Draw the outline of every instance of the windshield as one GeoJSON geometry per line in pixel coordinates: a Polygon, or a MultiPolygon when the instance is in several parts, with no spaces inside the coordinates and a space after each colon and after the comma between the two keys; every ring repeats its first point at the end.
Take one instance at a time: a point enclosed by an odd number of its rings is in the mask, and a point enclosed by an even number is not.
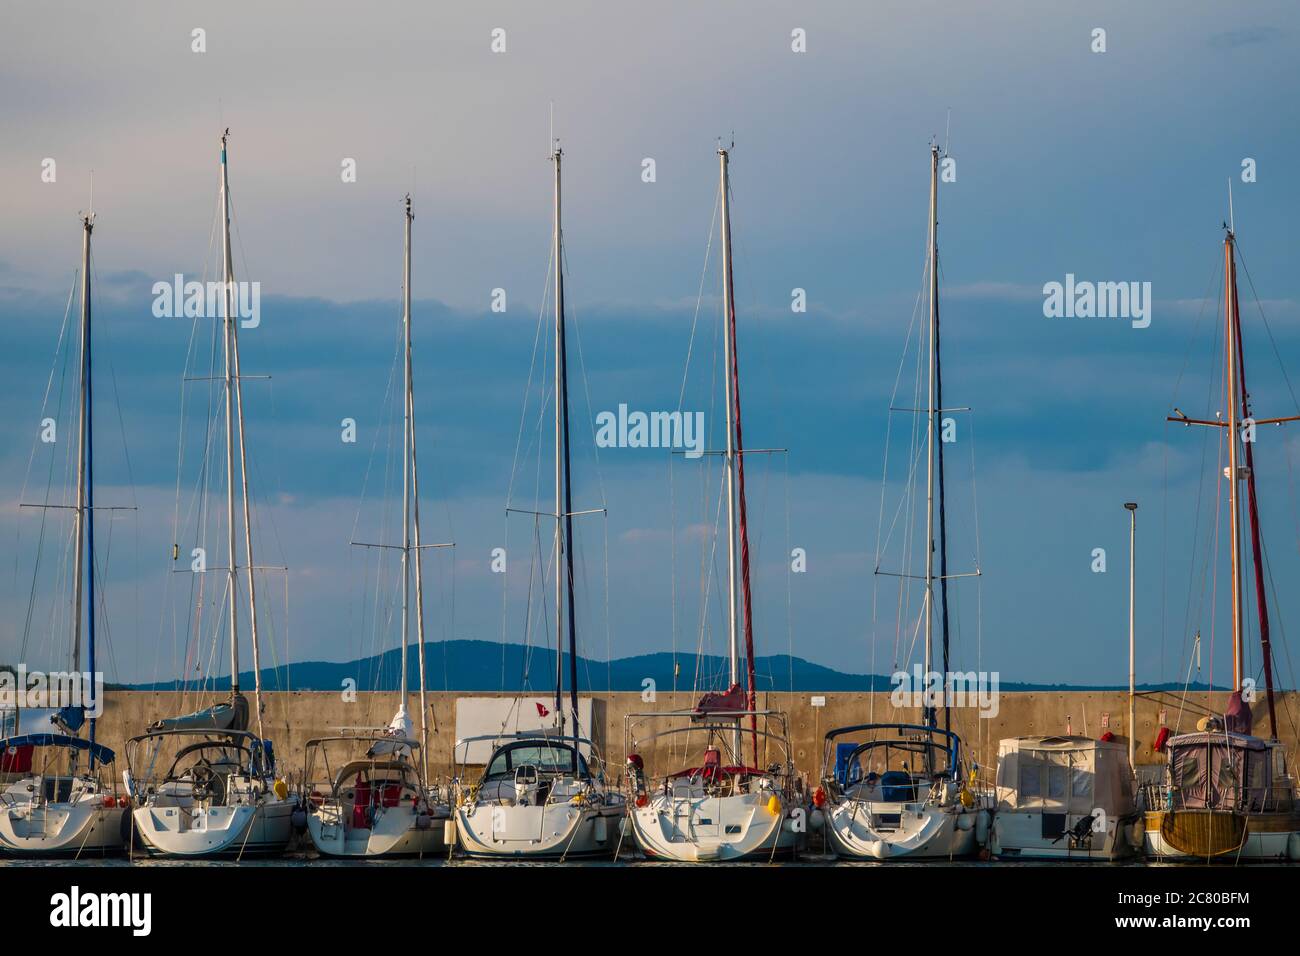
{"type": "MultiPolygon", "coordinates": [[[[524,766],[534,766],[541,774],[552,774],[572,772],[575,753],[571,747],[566,745],[536,742],[521,742],[498,750],[493,756],[484,775],[484,779],[512,778],[517,768],[524,766]]],[[[578,776],[586,778],[589,774],[585,760],[578,755],[578,776]]]]}

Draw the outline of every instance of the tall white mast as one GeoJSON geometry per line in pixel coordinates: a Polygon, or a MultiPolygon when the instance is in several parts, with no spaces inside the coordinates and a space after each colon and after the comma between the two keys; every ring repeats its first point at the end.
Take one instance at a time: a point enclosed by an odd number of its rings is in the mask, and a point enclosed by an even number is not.
{"type": "MultiPolygon", "coordinates": [[[[413,514],[413,538],[417,649],[419,677],[420,723],[422,762],[425,780],[428,774],[427,710],[425,650],[425,633],[423,609],[422,572],[422,547],[420,534],[418,464],[415,435],[410,294],[410,256],[413,215],[409,193],[405,205],[406,227],[406,279],[405,316],[406,414],[408,422],[409,461],[413,514]]],[[[403,694],[403,709],[405,705],[405,694],[403,694]]],[[[404,555],[411,553],[404,549],[404,555]]]]}
{"type": "Polygon", "coordinates": [[[403,321],[405,358],[404,373],[402,517],[403,522],[401,551],[402,595],[399,715],[407,711],[408,688],[407,670],[409,629],[410,557],[411,547],[410,529],[411,519],[410,476],[411,427],[410,381],[411,375],[410,349],[411,277],[411,229],[412,217],[408,195],[406,206],[403,271],[403,321]]]}
{"type": "Polygon", "coordinates": [[[83,254],[82,259],[80,345],[81,392],[78,428],[77,481],[74,511],[74,577],[72,651],[72,669],[75,674],[80,672],[83,607],[84,546],[85,532],[88,517],[86,505],[87,433],[88,404],[90,331],[90,240],[93,227],[93,212],[83,218],[83,254]]]}
{"type": "Polygon", "coordinates": [[[729,680],[731,687],[739,683],[739,646],[737,612],[735,484],[735,441],[733,413],[732,345],[730,319],[734,305],[732,301],[732,257],[729,209],[729,150],[719,147],[722,220],[723,301],[726,425],[725,453],[727,508],[729,680]]]}
{"type": "MultiPolygon", "coordinates": [[[[242,512],[249,599],[250,629],[254,683],[254,704],[259,738],[265,739],[262,715],[260,657],[254,556],[253,551],[244,418],[242,408],[242,381],[240,369],[240,357],[237,334],[238,324],[233,308],[234,282],[229,243],[228,197],[225,227],[226,270],[226,293],[232,372],[238,433],[242,512]]],[[[223,135],[223,193],[227,192],[225,153],[223,135]]],[[[232,596],[232,620],[235,615],[232,596]]]]}
{"type": "MultiPolygon", "coordinates": [[[[927,464],[926,477],[927,487],[925,589],[924,612],[925,634],[925,674],[927,683],[933,664],[934,526],[935,460],[935,388],[937,353],[937,223],[938,145],[931,144],[931,164],[928,254],[929,289],[927,419],[927,464]]],[[[934,718],[929,700],[924,705],[928,720],[934,718]]]]}
{"type": "Polygon", "coordinates": [[[232,358],[234,311],[232,299],[233,289],[233,267],[230,243],[230,223],[227,164],[227,141],[229,133],[228,129],[221,136],[221,172],[223,276],[224,287],[223,304],[223,341],[225,392],[227,491],[227,575],[229,602],[229,631],[231,662],[231,688],[232,698],[239,693],[238,586],[236,559],[236,520],[234,498],[234,420],[234,369],[232,358]]]}

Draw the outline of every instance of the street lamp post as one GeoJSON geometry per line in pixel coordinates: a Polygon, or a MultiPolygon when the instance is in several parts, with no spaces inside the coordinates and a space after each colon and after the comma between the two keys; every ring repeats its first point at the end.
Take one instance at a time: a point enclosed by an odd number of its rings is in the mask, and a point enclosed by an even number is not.
{"type": "Polygon", "coordinates": [[[1129,707],[1128,730],[1128,757],[1131,771],[1136,775],[1135,752],[1135,622],[1134,606],[1135,602],[1135,561],[1136,511],[1139,505],[1135,502],[1126,502],[1124,508],[1130,512],[1130,559],[1129,604],[1129,707]]]}

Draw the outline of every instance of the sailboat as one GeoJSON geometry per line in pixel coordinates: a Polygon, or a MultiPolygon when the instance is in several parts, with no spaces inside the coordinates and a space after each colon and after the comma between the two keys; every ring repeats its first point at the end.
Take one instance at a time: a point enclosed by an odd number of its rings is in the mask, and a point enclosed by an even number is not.
{"type": "Polygon", "coordinates": [[[941,158],[938,144],[931,144],[927,274],[928,278],[928,366],[925,409],[926,421],[926,511],[923,608],[925,696],[921,724],[872,723],[836,728],[825,735],[821,786],[813,801],[824,814],[829,843],[840,856],[864,859],[947,859],[970,855],[987,835],[990,818],[982,796],[966,784],[960,736],[951,729],[947,694],[948,652],[947,579],[963,575],[948,575],[943,498],[943,449],[936,439],[938,416],[943,411],[939,343],[937,228],[938,172],[941,158]],[[935,583],[942,588],[943,654],[944,678],[941,692],[944,700],[945,726],[939,727],[931,684],[934,661],[935,583]],[[936,515],[939,520],[939,541],[935,534],[936,515]],[[936,513],[936,478],[940,497],[936,513]],[[940,557],[940,569],[935,568],[936,550],[940,557]]]}
{"type": "Polygon", "coordinates": [[[405,233],[403,283],[404,380],[403,496],[401,649],[400,697],[397,711],[384,732],[366,737],[344,735],[314,739],[307,742],[304,774],[309,790],[307,802],[307,831],[316,850],[327,856],[376,858],[433,853],[445,848],[444,825],[451,813],[439,791],[427,785],[427,710],[421,549],[447,545],[421,545],[411,346],[411,198],[405,198],[405,233]],[[410,620],[412,554],[414,559],[415,599],[419,676],[420,728],[417,740],[407,708],[408,694],[407,667],[410,620]],[[313,781],[318,759],[325,769],[324,792],[313,781]],[[331,753],[349,756],[336,768],[330,766],[331,753]],[[368,744],[362,756],[356,756],[361,743],[368,744]],[[414,759],[417,749],[423,756],[423,763],[414,759]]]}
{"type": "Polygon", "coordinates": [[[1286,751],[1278,739],[1272,653],[1254,459],[1253,427],[1300,420],[1300,416],[1254,419],[1247,385],[1236,277],[1236,242],[1231,216],[1224,237],[1224,333],[1226,418],[1193,419],[1176,409],[1167,421],[1226,429],[1228,503],[1230,518],[1231,609],[1233,660],[1233,687],[1225,713],[1204,718],[1196,732],[1174,735],[1166,741],[1168,757],[1162,785],[1145,785],[1144,846],[1148,855],[1163,860],[1203,862],[1221,859],[1232,861],[1300,859],[1300,817],[1295,804],[1295,782],[1286,762],[1286,751]],[[1254,736],[1251,706],[1243,696],[1243,671],[1242,488],[1244,484],[1269,719],[1269,738],[1254,736]]]}
{"type": "Polygon", "coordinates": [[[553,552],[556,656],[555,725],[554,729],[462,738],[455,743],[458,789],[453,825],[460,850],[471,857],[545,859],[614,855],[618,845],[618,827],[626,808],[622,794],[606,787],[599,761],[597,746],[579,724],[573,540],[569,425],[569,410],[561,213],[561,149],[555,144],[550,157],[554,168],[553,244],[555,315],[555,496],[553,517],[555,521],[553,552]],[[493,750],[478,781],[471,786],[463,782],[463,773],[474,744],[490,744],[493,750]],[[568,724],[566,730],[564,704],[566,642],[568,658],[568,724]]]}
{"type": "Polygon", "coordinates": [[[257,600],[238,339],[231,237],[227,148],[229,129],[220,137],[220,179],[224,291],[222,321],[223,380],[226,481],[226,607],[229,629],[231,689],[228,699],[198,712],[159,720],[127,743],[127,783],[133,802],[134,833],[150,855],[185,858],[230,855],[276,854],[283,851],[291,838],[294,801],[285,780],[277,776],[272,745],[263,732],[257,600]],[[249,729],[249,705],[239,686],[240,555],[235,540],[241,517],[253,662],[256,733],[249,729]],[[242,510],[236,510],[236,481],[240,487],[242,510]],[[238,453],[239,473],[234,468],[238,453]]]}
{"type": "Polygon", "coordinates": [[[115,773],[103,780],[99,769],[115,764],[115,752],[96,741],[96,710],[103,702],[93,700],[96,667],[95,650],[94,497],[90,248],[95,218],[93,212],[83,215],[80,342],[80,418],[78,427],[76,500],[72,506],[74,525],[72,620],[72,673],[81,681],[82,620],[86,619],[86,645],[90,690],[83,686],[78,700],[65,702],[38,732],[18,734],[20,711],[15,712],[15,734],[0,740],[0,770],[17,777],[0,793],[0,853],[35,856],[100,854],[122,850],[127,798],[117,793],[115,773]],[[66,755],[66,775],[50,770],[62,763],[59,756],[66,755]],[[85,738],[79,733],[83,725],[88,728],[85,738]]]}
{"type": "Polygon", "coordinates": [[[724,457],[727,510],[729,689],[705,695],[694,709],[676,712],[636,713],[627,716],[627,773],[633,804],[628,819],[636,844],[647,857],[669,861],[704,862],[764,859],[797,853],[806,843],[806,815],[801,805],[785,714],[757,707],[755,682],[749,553],[739,386],[730,219],[729,150],[719,146],[726,396],[726,441],[724,457]],[[699,760],[664,777],[661,784],[651,785],[640,750],[683,739],[699,760]],[[743,598],[746,685],[740,683],[740,630],[737,612],[739,583],[743,598]],[[751,759],[744,759],[747,742],[751,759]]]}

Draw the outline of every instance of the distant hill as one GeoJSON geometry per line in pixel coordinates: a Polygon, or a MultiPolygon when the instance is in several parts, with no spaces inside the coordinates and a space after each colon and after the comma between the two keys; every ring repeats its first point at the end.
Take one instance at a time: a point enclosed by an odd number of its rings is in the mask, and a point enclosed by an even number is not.
{"type": "MultiPolygon", "coordinates": [[[[553,650],[496,642],[459,640],[444,642],[429,642],[425,644],[428,688],[434,691],[488,692],[517,691],[545,693],[554,687],[555,657],[553,650]]],[[[658,690],[725,689],[726,659],[715,655],[696,658],[694,654],[662,652],[604,661],[578,658],[578,682],[581,692],[641,691],[647,678],[653,680],[658,690]],[[674,660],[681,670],[674,679],[674,660]]],[[[357,690],[396,690],[400,685],[400,650],[395,649],[376,656],[345,662],[306,661],[261,671],[262,687],[273,690],[338,691],[348,679],[354,680],[357,690]]],[[[794,656],[775,655],[756,658],[755,667],[759,691],[829,692],[836,693],[891,690],[889,676],[843,673],[794,656]]],[[[1001,682],[1001,691],[1095,691],[1125,689],[1119,685],[1083,685],[1001,682]]],[[[180,680],[122,686],[134,690],[179,690],[184,686],[180,680]]],[[[418,654],[413,646],[408,653],[408,685],[418,688],[418,654]]],[[[1182,684],[1140,685],[1140,691],[1181,690],[1182,684]]],[[[248,689],[254,685],[252,671],[240,672],[240,685],[248,689]]],[[[1202,692],[1208,687],[1197,683],[1187,689],[1202,692]]],[[[228,687],[228,679],[220,678],[217,687],[228,687]]]]}

